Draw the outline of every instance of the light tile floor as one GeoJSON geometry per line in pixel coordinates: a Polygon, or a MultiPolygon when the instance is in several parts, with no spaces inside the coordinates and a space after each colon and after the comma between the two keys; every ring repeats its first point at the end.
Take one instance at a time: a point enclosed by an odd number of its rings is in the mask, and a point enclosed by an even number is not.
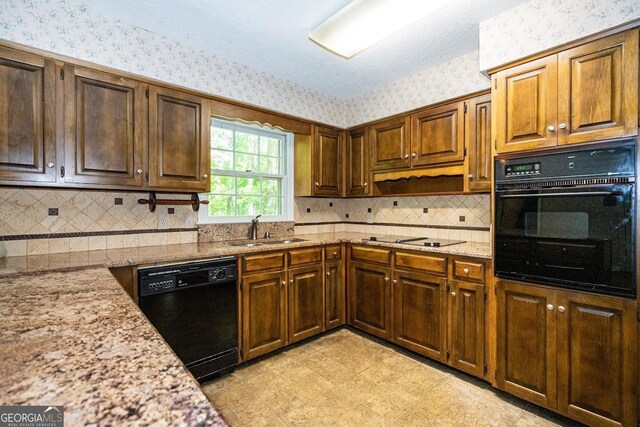
{"type": "Polygon", "coordinates": [[[240,368],[230,374],[202,385],[210,399],[232,426],[262,427],[267,426],[478,426],[575,426],[579,424],[519,399],[491,388],[489,384],[429,360],[342,328],[335,332],[240,368]]]}

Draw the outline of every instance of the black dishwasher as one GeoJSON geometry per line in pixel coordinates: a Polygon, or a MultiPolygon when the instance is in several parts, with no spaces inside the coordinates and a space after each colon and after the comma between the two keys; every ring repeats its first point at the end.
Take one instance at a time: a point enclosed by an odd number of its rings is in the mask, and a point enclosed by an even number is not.
{"type": "Polygon", "coordinates": [[[138,269],[139,307],[198,381],[203,382],[219,373],[231,370],[238,362],[237,287],[237,261],[234,256],[209,260],[176,264],[170,264],[138,269]]]}

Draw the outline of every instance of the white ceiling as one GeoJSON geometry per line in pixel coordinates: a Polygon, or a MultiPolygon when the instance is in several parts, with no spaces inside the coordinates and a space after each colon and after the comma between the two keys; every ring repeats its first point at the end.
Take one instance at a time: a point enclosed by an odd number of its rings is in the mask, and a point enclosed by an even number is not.
{"type": "Polygon", "coordinates": [[[353,97],[477,49],[479,22],[522,3],[527,0],[451,0],[440,10],[348,60],[336,56],[322,49],[308,39],[308,31],[346,4],[348,0],[157,0],[93,0],[84,3],[89,9],[180,42],[191,47],[301,85],[328,95],[344,99],[353,97]]]}

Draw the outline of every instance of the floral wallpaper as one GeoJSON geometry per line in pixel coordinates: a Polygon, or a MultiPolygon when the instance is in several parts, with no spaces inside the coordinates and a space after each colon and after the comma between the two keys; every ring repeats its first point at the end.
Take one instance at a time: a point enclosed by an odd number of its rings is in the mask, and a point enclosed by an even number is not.
{"type": "Polygon", "coordinates": [[[480,47],[479,70],[487,70],[518,59],[577,39],[640,18],[640,0],[531,0],[523,4],[480,23],[480,47]]]}
{"type": "Polygon", "coordinates": [[[156,79],[305,118],[344,127],[343,101],[226,60],[222,58],[203,53],[145,30],[107,18],[90,10],[87,6],[77,6],[64,0],[1,0],[0,5],[0,37],[5,39],[156,79]]]}
{"type": "Polygon", "coordinates": [[[473,92],[489,88],[490,80],[478,71],[478,52],[476,51],[394,82],[359,97],[347,100],[345,104],[345,122],[352,126],[388,116],[473,92]]]}

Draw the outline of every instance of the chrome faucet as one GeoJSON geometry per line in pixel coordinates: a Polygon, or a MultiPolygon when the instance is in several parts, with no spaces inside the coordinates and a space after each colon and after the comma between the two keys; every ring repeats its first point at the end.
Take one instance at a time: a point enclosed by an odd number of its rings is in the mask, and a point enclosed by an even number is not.
{"type": "Polygon", "coordinates": [[[258,238],[258,218],[262,216],[261,215],[257,215],[256,217],[251,220],[250,237],[251,240],[257,240],[258,238]]]}

